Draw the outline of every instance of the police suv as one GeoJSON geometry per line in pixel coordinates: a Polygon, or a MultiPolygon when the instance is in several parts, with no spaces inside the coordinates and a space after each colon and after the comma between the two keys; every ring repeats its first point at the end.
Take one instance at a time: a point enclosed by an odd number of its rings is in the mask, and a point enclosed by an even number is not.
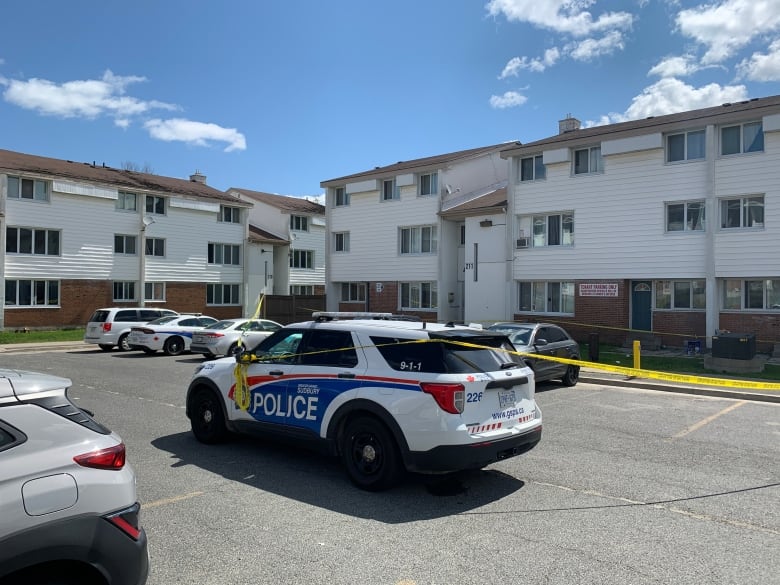
{"type": "Polygon", "coordinates": [[[353,484],[372,492],[388,488],[400,481],[405,470],[426,473],[443,473],[466,469],[477,469],[532,449],[541,440],[542,414],[535,401],[533,371],[524,364],[504,334],[450,324],[438,324],[405,319],[386,313],[314,313],[312,321],[288,325],[272,334],[251,351],[199,365],[187,390],[186,409],[194,436],[204,444],[222,441],[231,433],[271,433],[324,448],[327,453],[340,457],[353,484]]]}

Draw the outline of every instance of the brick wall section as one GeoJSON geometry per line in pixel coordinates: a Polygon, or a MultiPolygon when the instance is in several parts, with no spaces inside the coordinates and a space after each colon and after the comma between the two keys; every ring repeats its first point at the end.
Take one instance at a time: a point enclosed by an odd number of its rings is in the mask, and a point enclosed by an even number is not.
{"type": "Polygon", "coordinates": [[[653,311],[653,333],[660,338],[662,345],[668,347],[685,347],[686,341],[695,339],[704,340],[706,336],[706,313],[699,311],[695,312],[675,311],[653,311]]]}
{"type": "Polygon", "coordinates": [[[721,312],[719,317],[720,329],[734,333],[752,333],[756,335],[756,353],[772,353],[774,344],[780,343],[780,314],[765,314],[725,313],[721,312]]]}

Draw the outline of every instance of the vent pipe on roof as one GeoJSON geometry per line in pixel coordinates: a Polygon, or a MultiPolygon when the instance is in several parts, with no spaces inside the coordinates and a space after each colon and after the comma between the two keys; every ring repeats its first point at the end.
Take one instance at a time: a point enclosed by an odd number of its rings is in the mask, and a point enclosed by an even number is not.
{"type": "Polygon", "coordinates": [[[570,114],[567,114],[565,119],[559,121],[559,134],[562,134],[581,129],[581,122],[570,114]]]}
{"type": "Polygon", "coordinates": [[[204,175],[198,170],[196,170],[194,174],[190,175],[190,181],[195,182],[202,184],[206,184],[206,179],[207,179],[206,175],[204,175]]]}

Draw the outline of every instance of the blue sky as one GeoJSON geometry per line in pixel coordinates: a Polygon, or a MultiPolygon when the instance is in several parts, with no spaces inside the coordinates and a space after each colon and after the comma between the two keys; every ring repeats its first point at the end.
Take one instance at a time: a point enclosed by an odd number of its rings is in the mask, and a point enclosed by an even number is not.
{"type": "Polygon", "coordinates": [[[29,0],[4,5],[4,24],[0,42],[0,148],[44,156],[123,167],[128,164],[162,175],[185,178],[199,169],[218,190],[236,187],[295,196],[320,195],[319,182],[395,162],[516,140],[528,142],[556,134],[558,120],[570,114],[589,126],[780,94],[780,0],[392,0],[381,2],[358,0],[275,2],[256,0],[136,0],[132,2],[71,0],[64,2],[29,0]]]}

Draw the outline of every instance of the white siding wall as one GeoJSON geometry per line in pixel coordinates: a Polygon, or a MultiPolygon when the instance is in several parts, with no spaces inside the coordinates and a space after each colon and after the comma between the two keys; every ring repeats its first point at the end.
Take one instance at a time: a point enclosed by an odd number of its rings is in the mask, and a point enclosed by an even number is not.
{"type": "Polygon", "coordinates": [[[508,308],[507,301],[510,297],[509,286],[507,282],[506,229],[506,215],[486,215],[466,219],[466,233],[464,282],[465,290],[465,311],[464,318],[466,322],[480,322],[486,324],[507,319],[508,308]],[[485,219],[491,220],[493,225],[489,227],[481,227],[479,222],[485,219]],[[477,258],[475,258],[475,243],[477,247],[477,258]]]}
{"type": "MultiPolygon", "coordinates": [[[[325,264],[326,260],[325,247],[326,230],[324,225],[313,225],[310,219],[308,232],[296,231],[291,232],[291,250],[310,250],[314,252],[314,269],[290,268],[289,285],[323,285],[325,278],[325,264]]],[[[286,216],[288,223],[290,216],[286,216]]]]}

